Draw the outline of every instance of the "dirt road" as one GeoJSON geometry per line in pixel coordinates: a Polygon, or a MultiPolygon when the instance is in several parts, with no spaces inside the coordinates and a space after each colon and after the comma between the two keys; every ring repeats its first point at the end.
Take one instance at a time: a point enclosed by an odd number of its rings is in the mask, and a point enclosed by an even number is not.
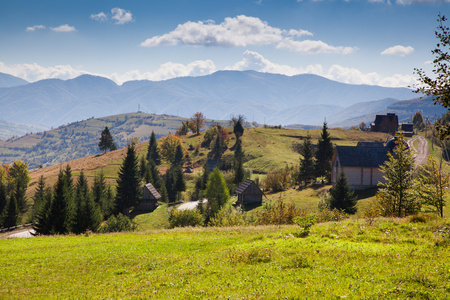
{"type": "Polygon", "coordinates": [[[419,165],[426,163],[428,152],[428,144],[426,139],[422,136],[416,135],[408,141],[408,144],[413,151],[414,151],[415,165],[416,169],[419,165]]]}

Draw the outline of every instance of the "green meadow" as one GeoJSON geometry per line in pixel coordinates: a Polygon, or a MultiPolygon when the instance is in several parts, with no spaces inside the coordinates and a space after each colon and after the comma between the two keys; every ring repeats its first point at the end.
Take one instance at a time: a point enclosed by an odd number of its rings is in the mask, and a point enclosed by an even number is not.
{"type": "Polygon", "coordinates": [[[0,299],[236,299],[450,299],[450,222],[446,219],[410,219],[380,219],[371,224],[363,219],[317,224],[312,227],[310,235],[304,238],[296,238],[299,226],[256,226],[225,228],[190,228],[167,230],[149,230],[136,233],[106,235],[58,236],[27,239],[0,239],[0,299]]]}

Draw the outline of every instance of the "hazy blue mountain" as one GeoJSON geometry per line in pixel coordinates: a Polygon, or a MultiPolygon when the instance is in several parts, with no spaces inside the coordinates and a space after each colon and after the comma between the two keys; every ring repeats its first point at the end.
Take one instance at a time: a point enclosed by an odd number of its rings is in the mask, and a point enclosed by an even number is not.
{"type": "Polygon", "coordinates": [[[17,123],[0,120],[0,140],[5,140],[10,138],[14,136],[18,137],[28,134],[26,133],[39,132],[44,131],[48,129],[47,127],[37,125],[29,124],[17,123]]]}
{"type": "Polygon", "coordinates": [[[29,82],[23,79],[13,76],[9,74],[1,73],[0,71],[0,88],[6,87],[10,87],[28,84],[29,82]]]}
{"type": "Polygon", "coordinates": [[[324,119],[336,114],[343,109],[357,103],[389,98],[401,100],[410,99],[415,96],[408,88],[391,88],[363,85],[351,85],[332,81],[316,75],[305,75],[289,76],[248,71],[220,71],[206,76],[176,78],[157,82],[144,80],[127,82],[120,86],[108,79],[87,75],[69,80],[50,79],[24,85],[7,88],[0,88],[0,118],[10,121],[40,124],[50,127],[88,118],[112,115],[140,110],[144,112],[160,114],[169,114],[188,117],[201,110],[206,117],[216,119],[229,119],[231,115],[243,114],[250,121],[272,124],[306,124],[317,125],[322,123],[324,119]]]}
{"type": "Polygon", "coordinates": [[[400,123],[411,122],[413,115],[417,112],[421,112],[426,119],[427,117],[430,122],[434,122],[438,118],[447,112],[448,110],[439,105],[435,105],[431,97],[425,97],[422,99],[415,99],[403,101],[397,101],[383,109],[364,114],[356,115],[354,117],[344,120],[335,122],[330,124],[331,127],[347,127],[356,126],[362,122],[365,122],[368,126],[374,121],[377,114],[397,113],[400,123]]]}

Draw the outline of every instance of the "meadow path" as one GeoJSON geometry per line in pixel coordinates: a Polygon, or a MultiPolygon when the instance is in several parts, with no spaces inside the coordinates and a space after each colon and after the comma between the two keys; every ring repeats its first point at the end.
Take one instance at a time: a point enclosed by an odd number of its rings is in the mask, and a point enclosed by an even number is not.
{"type": "Polygon", "coordinates": [[[407,142],[410,147],[414,152],[415,165],[416,169],[419,165],[426,163],[428,152],[428,144],[426,139],[422,136],[416,135],[407,142]]]}

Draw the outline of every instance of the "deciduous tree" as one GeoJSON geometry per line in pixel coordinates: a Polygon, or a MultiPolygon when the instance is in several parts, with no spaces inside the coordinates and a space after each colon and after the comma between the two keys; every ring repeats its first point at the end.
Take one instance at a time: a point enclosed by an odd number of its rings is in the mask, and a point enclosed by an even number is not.
{"type": "Polygon", "coordinates": [[[191,117],[191,121],[195,129],[197,136],[199,133],[201,128],[205,126],[206,122],[205,123],[205,119],[202,113],[201,112],[197,112],[191,117]]]}
{"type": "Polygon", "coordinates": [[[206,187],[205,195],[208,201],[206,209],[206,217],[207,221],[215,215],[225,204],[229,198],[229,192],[226,183],[222,174],[218,168],[215,168],[208,177],[208,181],[206,187]]]}
{"type": "MultiPolygon", "coordinates": [[[[428,76],[422,69],[415,69],[415,73],[419,76],[419,81],[422,83],[417,88],[415,92],[419,93],[423,93],[428,96],[432,96],[435,103],[438,103],[447,109],[447,114],[449,114],[450,108],[450,65],[449,67],[450,59],[450,55],[448,52],[450,45],[450,28],[444,24],[448,19],[443,15],[439,15],[438,18],[439,25],[435,33],[436,38],[439,40],[435,49],[431,51],[435,58],[433,61],[434,67],[432,73],[435,75],[432,77],[428,76]]],[[[450,124],[448,123],[440,124],[442,123],[436,123],[436,129],[438,130],[441,140],[450,135],[450,124]]]]}
{"type": "Polygon", "coordinates": [[[161,138],[159,143],[160,153],[162,158],[168,162],[172,162],[173,161],[175,156],[176,150],[179,145],[182,146],[182,139],[179,137],[172,134],[170,134],[166,136],[161,138]]]}

